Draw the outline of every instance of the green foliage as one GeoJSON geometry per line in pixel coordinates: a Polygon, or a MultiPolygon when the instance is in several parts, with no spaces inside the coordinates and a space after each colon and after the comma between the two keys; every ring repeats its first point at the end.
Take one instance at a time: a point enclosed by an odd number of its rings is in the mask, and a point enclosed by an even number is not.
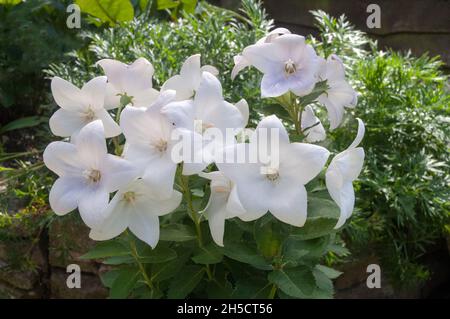
{"type": "Polygon", "coordinates": [[[133,19],[134,15],[134,9],[132,3],[128,0],[94,0],[96,1],[88,0],[76,0],[75,3],[80,7],[81,11],[87,13],[92,16],[100,20],[101,22],[106,23],[113,25],[119,22],[129,21],[133,19]]]}
{"type": "Polygon", "coordinates": [[[42,111],[37,107],[46,102],[47,95],[41,92],[48,92],[48,88],[43,78],[42,69],[46,68],[52,62],[58,62],[64,59],[63,53],[80,46],[83,43],[76,40],[76,33],[66,28],[66,5],[69,1],[36,0],[23,2],[13,6],[0,4],[0,107],[2,107],[2,119],[0,123],[4,124],[25,115],[34,115],[42,111]]]}
{"type": "MultiPolygon", "coordinates": [[[[449,221],[449,148],[449,108],[450,96],[446,87],[449,78],[441,72],[442,63],[436,58],[430,58],[426,55],[417,58],[407,54],[377,51],[376,44],[359,31],[355,30],[343,16],[336,20],[323,12],[314,12],[321,32],[320,40],[314,40],[323,53],[338,52],[346,64],[351,81],[360,94],[354,114],[366,123],[366,134],[362,144],[366,153],[364,169],[357,187],[358,200],[356,206],[360,210],[346,229],[348,240],[355,249],[366,250],[368,245],[375,248],[378,255],[382,257],[384,269],[388,271],[394,283],[406,286],[426,278],[426,270],[420,263],[420,257],[442,236],[444,227],[449,221]]],[[[338,150],[345,149],[353,138],[355,130],[336,130],[334,147],[338,150]]]]}

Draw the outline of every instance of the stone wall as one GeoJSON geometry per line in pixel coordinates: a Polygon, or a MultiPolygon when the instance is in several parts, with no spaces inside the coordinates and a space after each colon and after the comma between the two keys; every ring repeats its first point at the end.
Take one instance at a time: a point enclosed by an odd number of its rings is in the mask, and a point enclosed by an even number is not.
{"type": "MultiPolygon", "coordinates": [[[[78,258],[88,251],[95,243],[88,238],[88,228],[74,216],[58,217],[51,223],[49,230],[45,229],[38,234],[22,234],[22,239],[15,242],[0,243],[0,298],[104,298],[108,297],[108,291],[102,286],[99,276],[106,268],[98,262],[82,260],[78,258]],[[82,289],[69,289],[66,284],[67,277],[66,266],[73,263],[79,264],[82,272],[81,283],[82,289]],[[12,267],[16,257],[27,257],[27,267],[21,269],[12,267]]],[[[431,268],[432,276],[426,284],[403,291],[397,291],[391,286],[382,270],[381,283],[381,289],[368,289],[366,283],[368,274],[366,270],[368,264],[380,264],[379,260],[368,252],[368,256],[355,256],[353,261],[341,266],[340,270],[344,273],[335,281],[336,293],[335,298],[412,298],[427,297],[431,295],[441,286],[450,279],[450,259],[445,247],[429,254],[427,264],[431,268]]],[[[448,297],[450,292],[446,291],[448,297]]]]}
{"type": "Polygon", "coordinates": [[[15,242],[0,243],[0,298],[106,298],[108,293],[101,283],[99,275],[103,270],[103,266],[99,262],[82,260],[77,257],[86,253],[95,243],[88,238],[88,228],[73,218],[58,218],[50,224],[49,230],[45,229],[39,234],[30,234],[15,242]],[[73,263],[78,264],[82,272],[82,289],[69,289],[66,284],[67,277],[66,266],[73,263]],[[20,261],[21,269],[17,269],[13,259],[28,256],[20,261]]]}

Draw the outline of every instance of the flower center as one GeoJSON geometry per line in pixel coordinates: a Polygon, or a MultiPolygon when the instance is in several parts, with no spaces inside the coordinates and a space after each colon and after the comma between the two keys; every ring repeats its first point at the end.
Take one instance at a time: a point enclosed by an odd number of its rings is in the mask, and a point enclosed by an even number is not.
{"type": "Polygon", "coordinates": [[[279,174],[278,169],[272,167],[268,167],[267,166],[265,175],[268,180],[272,182],[274,182],[279,179],[279,174]]]}
{"type": "Polygon", "coordinates": [[[285,63],[284,70],[286,75],[288,76],[294,74],[297,70],[295,63],[290,59],[286,62],[285,63]]]}
{"type": "Polygon", "coordinates": [[[163,139],[161,139],[152,145],[161,153],[163,153],[167,151],[168,145],[167,141],[163,139]]]}
{"type": "Polygon", "coordinates": [[[83,172],[83,176],[90,182],[93,183],[97,183],[100,181],[101,177],[101,173],[100,171],[95,169],[90,169],[92,170],[87,170],[83,172]]]}
{"type": "Polygon", "coordinates": [[[124,193],[123,196],[123,200],[124,200],[129,203],[133,203],[135,201],[136,197],[136,193],[131,191],[124,193]]]}
{"type": "Polygon", "coordinates": [[[84,117],[87,122],[91,122],[92,121],[96,118],[95,113],[92,109],[90,105],[88,109],[84,114],[84,117]]]}

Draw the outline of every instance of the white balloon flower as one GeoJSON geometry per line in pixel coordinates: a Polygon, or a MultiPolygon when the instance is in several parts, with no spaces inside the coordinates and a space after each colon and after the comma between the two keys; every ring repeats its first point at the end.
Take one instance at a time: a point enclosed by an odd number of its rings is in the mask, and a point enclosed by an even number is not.
{"type": "Polygon", "coordinates": [[[98,119],[102,121],[105,132],[105,138],[113,137],[121,134],[120,127],[111,117],[104,107],[104,101],[107,82],[106,77],[103,76],[94,78],[88,82],[80,89],[75,86],[71,83],[59,77],[54,77],[51,82],[51,90],[56,103],[60,108],[50,117],[49,124],[51,130],[54,135],[64,137],[75,137],[82,128],[87,124],[98,119]]]}
{"type": "Polygon", "coordinates": [[[326,61],[321,57],[321,66],[319,74],[319,80],[326,80],[329,88],[327,91],[318,97],[318,101],[326,107],[330,124],[330,129],[333,130],[341,124],[344,112],[344,107],[348,107],[352,108],[356,106],[357,96],[355,91],[347,82],[345,76],[345,71],[343,63],[336,55],[333,54],[328,57],[326,61]]]}
{"type": "Polygon", "coordinates": [[[278,97],[290,91],[299,96],[303,96],[309,94],[314,88],[317,78],[317,74],[319,66],[319,60],[314,50],[310,45],[306,44],[303,36],[292,34],[285,34],[277,37],[269,43],[264,43],[248,47],[243,50],[243,55],[250,63],[264,74],[261,83],[261,93],[262,97],[278,97]]]}
{"type": "Polygon", "coordinates": [[[139,58],[129,65],[116,60],[108,59],[104,59],[97,62],[97,64],[101,66],[107,76],[108,82],[105,101],[105,107],[108,109],[113,109],[119,107],[121,96],[126,94],[131,100],[131,104],[135,106],[146,107],[156,100],[159,92],[152,87],[152,78],[154,73],[154,69],[151,63],[144,58],[139,58]]]}
{"type": "Polygon", "coordinates": [[[195,90],[196,92],[201,82],[202,72],[208,72],[216,76],[220,73],[215,67],[209,65],[201,66],[200,57],[202,56],[199,54],[195,54],[186,59],[181,68],[179,76],[178,74],[168,79],[162,86],[161,91],[170,90],[176,90],[176,100],[180,101],[190,99],[194,96],[195,90]]]}
{"type": "Polygon", "coordinates": [[[236,185],[238,197],[247,213],[237,216],[245,221],[255,220],[270,211],[276,218],[286,223],[299,227],[304,225],[307,215],[307,193],[304,185],[318,175],[326,163],[329,153],[325,148],[316,145],[301,143],[290,143],[288,134],[282,123],[276,116],[272,115],[265,118],[259,123],[249,143],[240,143],[225,147],[221,156],[223,160],[216,163],[220,171],[236,185]],[[270,158],[266,161],[255,153],[260,154],[262,148],[266,149],[270,158]],[[236,156],[246,160],[236,162],[236,156]],[[274,158],[278,159],[278,165],[273,164],[274,158]]]}
{"type": "MultiPolygon", "coordinates": [[[[233,58],[235,64],[232,70],[231,75],[231,79],[234,80],[238,73],[245,68],[249,66],[251,66],[251,62],[248,60],[244,54],[240,55],[238,55],[233,58]]],[[[271,42],[279,36],[285,34],[289,34],[291,33],[288,29],[284,28],[276,28],[268,33],[267,35],[260,39],[254,44],[251,46],[253,46],[259,45],[265,43],[270,43],[271,42]]]]}
{"type": "Polygon", "coordinates": [[[336,155],[332,160],[326,172],[326,185],[329,193],[332,198],[340,208],[340,217],[335,227],[336,229],[342,226],[351,215],[354,207],[355,197],[352,181],[356,180],[362,169],[365,154],[363,147],[357,147],[362,140],[365,132],[365,127],[363,122],[358,118],[358,132],[355,139],[348,149],[336,155]]]}
{"type": "Polygon", "coordinates": [[[306,136],[306,141],[312,143],[323,141],[326,137],[326,133],[324,128],[319,118],[316,117],[311,107],[312,106],[307,106],[302,113],[301,127],[304,132],[306,136]]]}
{"type": "Polygon", "coordinates": [[[182,128],[198,134],[202,134],[202,148],[192,150],[191,154],[198,152],[203,152],[201,161],[193,160],[184,162],[183,169],[183,174],[188,175],[199,173],[209,164],[214,161],[216,150],[220,149],[225,143],[224,139],[231,129],[235,135],[246,126],[249,116],[248,103],[243,99],[234,105],[224,100],[222,93],[222,87],[220,82],[215,76],[208,72],[203,72],[201,82],[193,100],[188,100],[173,102],[162,108],[162,113],[167,116],[172,123],[178,128],[182,128]],[[222,134],[220,136],[215,135],[214,132],[222,134]],[[201,127],[197,126],[201,123],[201,127]]]}
{"type": "Polygon", "coordinates": [[[131,183],[116,193],[106,209],[103,222],[97,227],[92,229],[89,236],[95,240],[109,240],[119,235],[128,228],[140,239],[148,244],[154,249],[159,241],[160,228],[159,230],[159,216],[165,215],[171,212],[177,208],[181,202],[183,196],[180,192],[173,190],[169,198],[162,200],[155,194],[154,189],[149,187],[140,179],[131,183]]]}
{"type": "Polygon", "coordinates": [[[131,163],[124,159],[107,153],[103,124],[99,119],[86,125],[79,133],[74,144],[58,141],[50,143],[45,150],[43,156],[45,165],[59,176],[52,188],[49,195],[50,206],[57,215],[64,215],[77,208],[85,224],[90,227],[94,227],[100,224],[103,219],[105,209],[109,200],[109,193],[116,191],[137,177],[137,171],[131,163]]]}
{"type": "Polygon", "coordinates": [[[146,184],[154,189],[156,194],[162,199],[170,198],[173,192],[173,185],[178,161],[174,161],[172,154],[172,150],[178,142],[171,137],[175,128],[165,115],[161,114],[161,108],[163,107],[175,98],[175,91],[169,90],[161,93],[157,100],[149,108],[128,106],[122,111],[120,119],[120,124],[126,138],[126,145],[124,153],[124,157],[132,162],[138,167],[141,172],[141,176],[146,184]]]}
{"type": "Polygon", "coordinates": [[[216,244],[223,247],[223,241],[225,225],[225,220],[246,213],[240,202],[238,197],[236,188],[231,181],[220,171],[213,171],[215,172],[204,173],[202,172],[198,175],[212,181],[210,183],[211,194],[208,203],[202,212],[207,218],[212,237],[216,244]]]}

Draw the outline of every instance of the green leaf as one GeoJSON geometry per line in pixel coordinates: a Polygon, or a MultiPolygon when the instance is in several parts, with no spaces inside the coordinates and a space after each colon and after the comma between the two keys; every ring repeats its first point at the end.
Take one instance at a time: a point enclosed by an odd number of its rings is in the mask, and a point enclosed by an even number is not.
{"type": "Polygon", "coordinates": [[[283,239],[283,235],[281,234],[280,227],[276,227],[281,224],[277,221],[276,222],[270,221],[264,223],[262,218],[260,220],[254,223],[254,237],[256,241],[258,249],[264,257],[268,258],[272,258],[279,255],[283,239]]]}
{"type": "Polygon", "coordinates": [[[157,0],[157,9],[160,10],[170,9],[178,7],[180,5],[180,1],[174,0],[157,0]]]}
{"type": "Polygon", "coordinates": [[[323,272],[319,270],[317,268],[313,270],[313,275],[315,279],[316,285],[317,286],[313,294],[312,295],[313,298],[328,299],[332,298],[334,293],[334,289],[332,280],[323,272]]]}
{"type": "Polygon", "coordinates": [[[207,286],[206,288],[206,292],[209,300],[210,299],[226,299],[230,298],[233,292],[232,284],[230,282],[220,283],[218,281],[214,280],[213,281],[209,281],[207,286]]]}
{"type": "Polygon", "coordinates": [[[126,267],[120,269],[116,278],[113,282],[110,291],[110,298],[115,299],[123,299],[128,297],[133,289],[139,277],[140,273],[138,267],[126,267]]]}
{"type": "Polygon", "coordinates": [[[191,254],[190,250],[182,252],[178,252],[178,256],[177,258],[166,263],[161,263],[153,264],[151,270],[151,281],[159,282],[173,277],[178,274],[189,258],[191,254]]]}
{"type": "Polygon", "coordinates": [[[121,272],[117,269],[118,270],[112,270],[104,273],[100,275],[100,278],[103,285],[108,288],[111,288],[114,282],[119,275],[120,273],[121,272]]]}
{"type": "Polygon", "coordinates": [[[197,5],[198,0],[181,0],[183,11],[187,12],[188,13],[194,13],[197,5]]]}
{"type": "Polygon", "coordinates": [[[272,270],[272,265],[265,260],[265,258],[260,255],[255,248],[250,247],[248,244],[240,242],[229,242],[224,245],[223,253],[228,257],[235,260],[252,265],[256,268],[263,270],[272,270]]]}
{"type": "Polygon", "coordinates": [[[308,267],[300,267],[296,268],[276,270],[268,274],[268,279],[271,283],[275,284],[285,293],[291,296],[299,298],[305,298],[312,295],[316,286],[316,282],[312,272],[308,267]]]}
{"type": "Polygon", "coordinates": [[[191,258],[195,263],[200,264],[215,264],[221,262],[223,258],[223,255],[219,247],[213,243],[211,243],[206,246],[199,249],[196,255],[195,255],[191,258]]]}
{"type": "Polygon", "coordinates": [[[161,228],[160,235],[160,240],[165,241],[182,242],[186,241],[195,240],[196,236],[195,232],[193,228],[189,226],[181,224],[172,224],[161,228]]]}
{"type": "Polygon", "coordinates": [[[111,240],[113,241],[100,242],[96,244],[96,246],[87,253],[79,258],[84,259],[96,259],[109,257],[116,256],[122,256],[129,255],[129,249],[123,245],[123,244],[116,240],[111,240]]]}
{"type": "Polygon", "coordinates": [[[271,289],[271,284],[266,281],[264,278],[251,277],[245,278],[237,281],[235,289],[233,293],[232,297],[238,299],[264,299],[268,297],[271,289]]]}
{"type": "Polygon", "coordinates": [[[89,14],[94,17],[99,19],[103,22],[109,23],[111,26],[119,22],[131,21],[134,16],[134,10],[133,6],[129,0],[76,0],[75,3],[80,6],[81,11],[89,14]]]}
{"type": "Polygon", "coordinates": [[[335,279],[339,277],[342,273],[343,272],[341,272],[329,267],[321,265],[316,265],[316,269],[320,271],[325,274],[328,278],[333,279],[335,279]]]}
{"type": "Polygon", "coordinates": [[[162,263],[175,259],[177,256],[176,252],[172,249],[167,247],[161,246],[158,245],[155,249],[151,249],[150,247],[143,252],[139,259],[142,263],[146,264],[147,263],[162,263]]]}
{"type": "Polygon", "coordinates": [[[28,128],[36,126],[48,121],[48,118],[44,117],[35,116],[32,116],[28,117],[24,117],[13,121],[0,128],[0,134],[2,134],[9,131],[20,129],[28,128]]]}
{"type": "Polygon", "coordinates": [[[128,264],[135,262],[135,259],[130,255],[124,255],[122,256],[115,256],[108,258],[103,261],[103,264],[109,265],[113,265],[128,264]]]}
{"type": "Polygon", "coordinates": [[[308,217],[304,226],[300,228],[292,228],[291,237],[305,240],[320,237],[335,232],[334,227],[336,224],[340,214],[340,208],[330,199],[321,197],[312,195],[308,195],[308,217]]]}
{"type": "Polygon", "coordinates": [[[171,281],[168,292],[168,299],[182,299],[187,297],[195,288],[199,283],[204,276],[205,270],[203,267],[193,265],[191,266],[184,267],[182,272],[181,272],[171,281]]]}
{"type": "Polygon", "coordinates": [[[0,0],[0,5],[12,5],[10,6],[16,5],[22,2],[24,0],[0,0]]]}

